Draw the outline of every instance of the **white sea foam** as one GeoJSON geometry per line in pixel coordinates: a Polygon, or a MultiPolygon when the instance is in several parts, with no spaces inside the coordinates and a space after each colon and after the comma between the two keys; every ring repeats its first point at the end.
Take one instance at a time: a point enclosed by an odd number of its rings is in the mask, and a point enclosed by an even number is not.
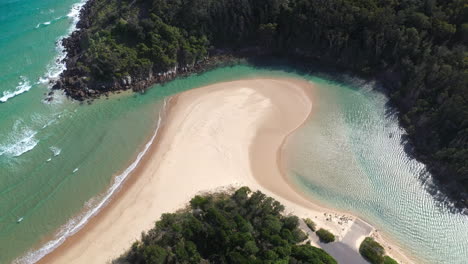
{"type": "Polygon", "coordinates": [[[13,132],[6,138],[6,142],[0,143],[0,156],[18,157],[27,152],[32,150],[40,141],[34,137],[38,133],[28,127],[23,127],[21,121],[17,121],[13,127],[13,132]]]}
{"type": "Polygon", "coordinates": [[[81,215],[71,219],[59,230],[54,239],[48,242],[39,249],[28,253],[24,256],[14,261],[13,263],[18,264],[35,263],[59,246],[70,236],[77,232],[108,203],[112,196],[120,187],[130,174],[137,166],[152,144],[158,134],[161,123],[162,117],[166,108],[167,104],[165,99],[163,107],[159,115],[156,129],[153,135],[144,148],[138,155],[134,162],[121,174],[115,177],[112,186],[102,196],[102,198],[95,202],[96,197],[84,204],[86,209],[90,208],[81,215]],[[94,207],[90,205],[94,203],[94,207]]]}
{"type": "Polygon", "coordinates": [[[66,17],[72,19],[70,28],[65,36],[62,36],[57,39],[56,44],[57,55],[51,63],[47,67],[46,72],[44,76],[39,78],[39,82],[43,84],[47,84],[51,87],[54,81],[57,80],[61,73],[66,70],[66,66],[64,62],[66,55],[65,49],[62,43],[62,40],[76,30],[76,26],[79,20],[80,11],[87,1],[84,0],[80,2],[73,5],[69,12],[66,16],[60,17],[60,19],[66,17]]]}
{"type": "Polygon", "coordinates": [[[82,1],[73,5],[70,11],[67,15],[67,17],[72,18],[75,26],[76,26],[77,22],[78,24],[79,19],[79,15],[82,8],[86,3],[86,1],[82,1]]]}
{"type": "Polygon", "coordinates": [[[50,81],[48,79],[44,77],[40,77],[38,80],[38,83],[42,84],[46,84],[50,81]]]}
{"type": "Polygon", "coordinates": [[[52,145],[49,149],[51,150],[54,156],[56,156],[60,155],[61,151],[61,149],[57,147],[53,146],[52,145]]]}
{"type": "Polygon", "coordinates": [[[20,77],[22,81],[20,81],[14,91],[4,91],[2,97],[0,97],[0,102],[4,103],[8,101],[10,99],[18,95],[28,91],[32,88],[29,81],[26,77],[22,76],[20,77]]]}
{"type": "Polygon", "coordinates": [[[45,75],[39,79],[39,82],[44,83],[49,83],[49,85],[51,81],[56,81],[59,76],[66,68],[66,64],[62,61],[64,60],[66,56],[65,49],[62,44],[62,41],[63,37],[61,37],[57,42],[56,49],[58,54],[55,58],[53,62],[51,62],[47,68],[47,71],[45,75]]]}
{"type": "Polygon", "coordinates": [[[36,28],[44,27],[50,25],[55,22],[60,20],[66,18],[66,16],[59,16],[61,17],[56,17],[56,18],[50,21],[45,22],[41,23],[38,23],[35,28],[38,29],[36,28]]]}
{"type": "Polygon", "coordinates": [[[52,21],[46,21],[48,22],[38,23],[35,28],[37,28],[35,29],[39,28],[43,26],[46,26],[50,25],[52,21]]]}
{"type": "Polygon", "coordinates": [[[56,122],[56,120],[54,119],[49,120],[46,124],[45,123],[42,127],[42,129],[44,129],[51,125],[52,124],[56,122]]]}

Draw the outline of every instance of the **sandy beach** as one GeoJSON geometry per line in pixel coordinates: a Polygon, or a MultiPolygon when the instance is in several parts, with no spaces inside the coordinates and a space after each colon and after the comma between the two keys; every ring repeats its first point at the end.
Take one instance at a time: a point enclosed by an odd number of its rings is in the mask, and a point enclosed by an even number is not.
{"type": "MultiPolygon", "coordinates": [[[[307,199],[294,189],[284,176],[281,156],[284,140],[309,118],[313,118],[313,85],[306,81],[287,79],[251,79],[221,83],[188,91],[172,97],[157,138],[135,171],[110,203],[80,231],[68,239],[57,249],[42,259],[39,263],[108,263],[126,251],[134,241],[140,238],[141,232],[150,229],[163,213],[175,211],[184,207],[193,196],[199,193],[210,192],[248,185],[253,190],[259,190],[281,202],[286,208],[286,213],[292,213],[302,218],[308,217],[314,220],[318,226],[328,229],[338,236],[338,240],[348,241],[355,250],[364,237],[373,233],[374,229],[362,221],[357,222],[354,216],[321,207],[307,199]]],[[[393,247],[388,253],[401,263],[411,263],[395,246],[378,239],[386,248],[393,247]]],[[[320,246],[318,242],[311,240],[315,245],[320,246]]]]}

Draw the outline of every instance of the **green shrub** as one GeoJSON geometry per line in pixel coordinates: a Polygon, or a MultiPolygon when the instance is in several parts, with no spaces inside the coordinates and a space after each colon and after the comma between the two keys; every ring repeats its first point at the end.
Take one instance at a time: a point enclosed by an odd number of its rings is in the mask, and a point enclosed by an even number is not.
{"type": "Polygon", "coordinates": [[[309,245],[293,245],[292,248],[291,258],[289,263],[337,263],[335,259],[334,259],[327,253],[323,250],[318,248],[313,247],[309,245]]]}
{"type": "Polygon", "coordinates": [[[210,203],[209,198],[198,195],[191,199],[190,204],[190,205],[192,209],[197,209],[204,208],[210,203]]]}
{"type": "Polygon", "coordinates": [[[392,258],[388,256],[384,256],[384,260],[383,264],[398,264],[398,262],[392,258]]]}
{"type": "Polygon", "coordinates": [[[385,251],[383,247],[372,238],[370,237],[366,237],[364,241],[361,244],[359,250],[360,254],[368,261],[373,264],[380,264],[384,263],[384,257],[385,251]]]}
{"type": "Polygon", "coordinates": [[[316,231],[316,226],[315,222],[313,222],[310,218],[306,218],[305,220],[304,218],[304,221],[310,230],[314,232],[316,231]]]}
{"type": "Polygon", "coordinates": [[[321,242],[326,243],[334,242],[335,240],[335,236],[329,231],[322,228],[317,231],[316,232],[316,233],[319,238],[321,242]]]}

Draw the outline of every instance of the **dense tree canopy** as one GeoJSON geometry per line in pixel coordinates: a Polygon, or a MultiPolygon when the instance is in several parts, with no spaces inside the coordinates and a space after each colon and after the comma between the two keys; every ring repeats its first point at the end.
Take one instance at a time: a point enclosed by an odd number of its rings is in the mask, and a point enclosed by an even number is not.
{"type": "Polygon", "coordinates": [[[468,190],[468,81],[466,46],[468,39],[468,5],[466,0],[118,0],[91,0],[87,6],[86,16],[80,25],[82,31],[77,49],[79,55],[70,61],[68,70],[78,77],[85,76],[82,80],[89,87],[110,90],[121,77],[130,76],[136,80],[172,69],[189,66],[205,58],[212,51],[234,51],[256,48],[271,55],[299,57],[333,65],[369,76],[374,76],[384,81],[394,102],[399,107],[401,120],[414,144],[419,158],[427,162],[429,168],[443,185],[449,187],[447,193],[461,201],[460,191],[468,190]]]}
{"type": "Polygon", "coordinates": [[[270,263],[298,264],[302,263],[331,264],[336,264],[335,260],[324,251],[307,244],[298,244],[306,239],[307,235],[298,228],[298,218],[294,216],[282,216],[284,207],[278,202],[258,191],[253,193],[245,186],[231,195],[219,194],[194,197],[190,203],[190,208],[183,212],[172,214],[164,214],[153,229],[142,235],[141,241],[135,242],[128,253],[115,262],[120,263],[136,263],[149,264],[178,263],[270,263]]]}

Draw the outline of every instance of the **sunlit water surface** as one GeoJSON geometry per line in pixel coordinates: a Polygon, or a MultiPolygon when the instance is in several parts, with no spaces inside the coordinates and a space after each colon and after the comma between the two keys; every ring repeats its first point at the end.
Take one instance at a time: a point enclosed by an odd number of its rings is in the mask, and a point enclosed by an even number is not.
{"type": "Polygon", "coordinates": [[[165,98],[178,92],[218,82],[257,76],[294,77],[308,79],[316,84],[313,117],[288,142],[288,161],[289,176],[305,193],[321,203],[360,215],[387,233],[407,250],[428,263],[466,263],[468,244],[468,217],[451,214],[436,204],[417,179],[425,167],[406,155],[400,142],[402,131],[393,115],[385,116],[385,97],[372,90],[372,86],[353,80],[347,85],[293,72],[286,67],[279,70],[261,69],[244,65],[222,68],[153,88],[144,94],[123,93],[98,100],[90,105],[73,102],[57,93],[51,103],[44,102],[45,94],[49,92],[48,80],[57,76],[65,66],[56,62],[65,56],[57,42],[74,28],[80,3],[73,0],[0,0],[0,137],[0,263],[8,263],[14,260],[25,263],[33,262],[52,250],[83,225],[109,197],[136,164],[155,133],[165,98]]]}
{"type": "Polygon", "coordinates": [[[383,94],[375,91],[374,84],[350,79],[351,86],[311,77],[316,84],[313,117],[289,139],[287,147],[289,175],[296,185],[312,198],[326,205],[357,214],[385,232],[407,252],[425,263],[468,263],[468,216],[450,213],[447,209],[437,203],[425,189],[419,177],[425,173],[425,166],[405,154],[402,138],[404,132],[398,125],[397,117],[385,106],[388,100],[383,94]]]}

